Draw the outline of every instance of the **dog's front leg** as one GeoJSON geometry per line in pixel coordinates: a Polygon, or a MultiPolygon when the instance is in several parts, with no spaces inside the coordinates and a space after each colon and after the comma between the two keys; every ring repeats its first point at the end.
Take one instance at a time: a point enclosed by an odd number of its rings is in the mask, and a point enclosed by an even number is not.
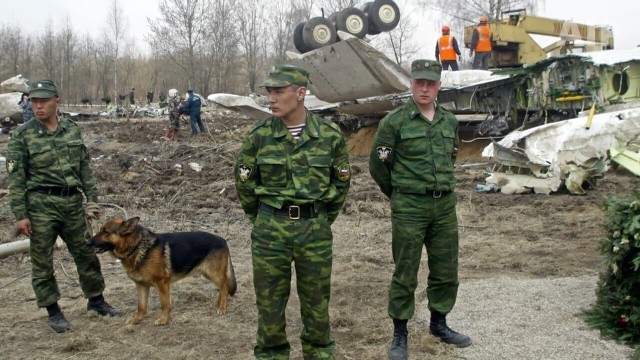
{"type": "Polygon", "coordinates": [[[127,321],[128,323],[137,324],[141,322],[147,311],[148,304],[149,290],[150,286],[147,284],[136,282],[137,298],[138,305],[137,306],[137,310],[135,316],[127,321]]]}
{"type": "Polygon", "coordinates": [[[171,307],[170,290],[170,283],[168,279],[164,281],[160,281],[157,285],[159,296],[161,308],[161,314],[159,318],[155,321],[155,325],[164,325],[168,323],[170,316],[171,307]]]}

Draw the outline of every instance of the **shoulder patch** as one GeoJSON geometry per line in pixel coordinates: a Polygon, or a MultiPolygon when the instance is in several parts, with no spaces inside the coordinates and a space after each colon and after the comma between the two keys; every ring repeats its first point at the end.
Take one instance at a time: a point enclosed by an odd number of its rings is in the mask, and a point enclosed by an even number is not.
{"type": "Polygon", "coordinates": [[[392,151],[392,147],[380,146],[376,148],[376,150],[378,157],[382,162],[386,162],[390,158],[392,151]]]}
{"type": "Polygon", "coordinates": [[[252,168],[249,166],[242,164],[241,163],[238,167],[238,176],[239,180],[243,183],[247,181],[250,177],[252,173],[252,168]]]}
{"type": "Polygon", "coordinates": [[[15,167],[17,163],[16,161],[12,159],[8,159],[6,162],[6,169],[9,174],[11,174],[15,169],[15,167]]]}
{"type": "Polygon", "coordinates": [[[336,167],[336,174],[339,180],[344,182],[350,179],[351,173],[350,168],[350,164],[347,162],[341,164],[336,167]]]}

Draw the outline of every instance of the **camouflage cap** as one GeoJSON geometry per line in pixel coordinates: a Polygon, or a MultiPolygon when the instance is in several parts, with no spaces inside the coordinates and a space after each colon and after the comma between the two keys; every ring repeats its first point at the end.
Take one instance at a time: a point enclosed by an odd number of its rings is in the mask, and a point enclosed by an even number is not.
{"type": "Polygon", "coordinates": [[[51,80],[42,80],[33,83],[30,90],[30,98],[34,98],[47,99],[58,96],[58,90],[56,84],[51,80]]]}
{"type": "Polygon", "coordinates": [[[412,62],[411,67],[411,79],[423,79],[435,81],[439,81],[441,79],[442,65],[438,61],[432,60],[428,60],[420,59],[412,62]]]}
{"type": "Polygon", "coordinates": [[[309,80],[309,72],[303,68],[287,64],[281,64],[273,67],[269,73],[268,78],[264,81],[260,87],[272,87],[276,88],[281,87],[285,87],[293,84],[306,87],[309,80]]]}

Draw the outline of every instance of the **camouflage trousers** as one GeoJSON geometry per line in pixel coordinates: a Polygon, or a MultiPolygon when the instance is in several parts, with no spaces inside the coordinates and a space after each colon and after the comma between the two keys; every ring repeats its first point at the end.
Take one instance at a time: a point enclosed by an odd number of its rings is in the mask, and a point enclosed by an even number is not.
{"type": "Polygon", "coordinates": [[[180,128],[180,116],[179,112],[176,108],[175,110],[170,110],[169,115],[169,120],[170,124],[169,125],[169,129],[170,131],[175,130],[179,130],[180,128]]]}
{"type": "Polygon", "coordinates": [[[406,194],[394,192],[391,197],[392,219],[392,250],[395,267],[389,291],[388,313],[391,317],[404,320],[412,318],[415,310],[415,298],[414,293],[418,283],[417,277],[422,253],[422,247],[425,246],[427,250],[429,273],[427,281],[427,296],[429,310],[446,314],[450,312],[456,301],[458,285],[458,227],[456,213],[457,196],[454,192],[444,193],[440,198],[435,198],[430,194],[406,194]]]}
{"type": "Polygon", "coordinates": [[[90,298],[102,294],[105,287],[99,261],[94,250],[86,244],[85,233],[86,226],[84,218],[84,210],[82,205],[83,197],[80,193],[66,197],[28,192],[28,214],[32,227],[32,234],[30,240],[30,247],[32,270],[32,284],[36,297],[38,307],[45,307],[57,302],[60,298],[60,293],[54,273],[53,258],[53,246],[58,235],[62,238],[75,262],[81,287],[85,297],[90,298]]]}
{"type": "Polygon", "coordinates": [[[293,220],[261,208],[256,219],[251,236],[252,240],[252,258],[254,285],[258,315],[257,344],[254,349],[255,359],[289,359],[290,346],[285,331],[286,324],[285,311],[291,290],[292,262],[295,267],[303,329],[300,337],[304,359],[334,359],[333,352],[335,343],[330,333],[329,307],[332,264],[332,232],[325,213],[321,213],[317,218],[293,220]]]}

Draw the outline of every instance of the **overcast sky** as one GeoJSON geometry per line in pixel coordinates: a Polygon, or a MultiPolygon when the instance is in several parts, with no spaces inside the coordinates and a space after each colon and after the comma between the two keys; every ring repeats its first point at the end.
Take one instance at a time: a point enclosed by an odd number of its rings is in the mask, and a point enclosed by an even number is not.
{"type": "MultiPolygon", "coordinates": [[[[2,0],[0,15],[0,24],[20,24],[26,32],[41,33],[49,21],[53,21],[55,28],[59,28],[64,18],[68,16],[75,31],[80,34],[90,33],[95,36],[100,35],[105,27],[108,10],[112,2],[108,0],[2,0]]],[[[592,25],[609,25],[613,27],[616,49],[623,49],[640,45],[640,33],[635,23],[640,15],[640,1],[620,0],[547,0],[538,15],[592,25]]],[[[130,31],[135,34],[136,43],[141,46],[144,42],[144,35],[148,33],[147,17],[158,18],[158,0],[120,0],[119,3],[129,24],[130,31]]],[[[400,11],[413,14],[421,20],[415,41],[421,45],[420,57],[434,58],[433,49],[443,23],[424,12],[414,11],[415,0],[398,0],[398,4],[407,4],[401,6],[400,11]]]]}

